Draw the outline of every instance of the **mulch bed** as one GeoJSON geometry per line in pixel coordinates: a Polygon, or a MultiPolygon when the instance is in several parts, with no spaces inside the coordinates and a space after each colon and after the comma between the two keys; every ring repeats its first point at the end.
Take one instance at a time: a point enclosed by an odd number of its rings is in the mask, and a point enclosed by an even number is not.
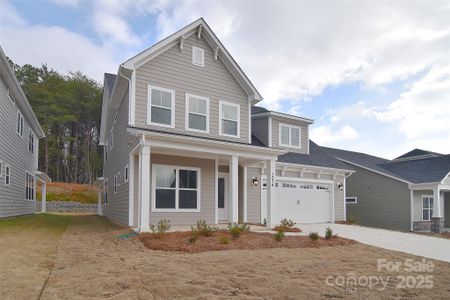
{"type": "Polygon", "coordinates": [[[292,227],[291,228],[287,227],[278,226],[273,229],[275,231],[292,232],[302,232],[302,230],[300,228],[292,227]]]}
{"type": "Polygon", "coordinates": [[[272,233],[267,233],[243,232],[239,238],[233,239],[228,231],[222,230],[215,233],[210,237],[199,236],[197,242],[190,244],[188,240],[192,233],[188,232],[173,232],[165,233],[161,239],[157,239],[151,234],[143,234],[138,237],[147,248],[154,250],[173,251],[177,251],[193,253],[212,251],[240,249],[256,249],[279,248],[316,248],[328,246],[338,246],[354,244],[357,241],[335,237],[329,240],[321,238],[316,241],[311,241],[309,237],[301,236],[285,236],[281,242],[276,242],[272,233]],[[221,244],[220,239],[225,236],[229,238],[229,244],[221,244]]]}

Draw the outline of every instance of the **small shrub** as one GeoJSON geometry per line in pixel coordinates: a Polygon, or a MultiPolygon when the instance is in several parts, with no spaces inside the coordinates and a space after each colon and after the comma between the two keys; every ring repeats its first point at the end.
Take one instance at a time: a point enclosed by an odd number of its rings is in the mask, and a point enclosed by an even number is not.
{"type": "Polygon", "coordinates": [[[191,235],[188,240],[189,243],[192,244],[196,242],[198,238],[199,232],[196,227],[191,226],[191,235]]]}
{"type": "Polygon", "coordinates": [[[331,239],[333,236],[333,231],[331,227],[327,227],[325,233],[325,238],[327,239],[331,239]]]}
{"type": "Polygon", "coordinates": [[[200,235],[208,237],[212,236],[212,234],[218,230],[217,228],[207,224],[208,223],[204,220],[198,220],[197,223],[196,229],[200,235]]]}
{"type": "Polygon", "coordinates": [[[155,238],[159,239],[162,238],[163,234],[168,231],[169,231],[171,226],[169,220],[163,219],[165,220],[160,220],[156,226],[152,224],[151,226],[150,224],[150,228],[155,238]]]}
{"type": "Polygon", "coordinates": [[[347,218],[347,222],[350,224],[356,224],[357,222],[357,220],[355,216],[353,215],[349,215],[347,218]]]}
{"type": "Polygon", "coordinates": [[[275,239],[277,242],[281,242],[284,238],[285,235],[283,231],[278,231],[275,235],[275,239]]]}
{"type": "Polygon", "coordinates": [[[249,225],[245,223],[243,224],[233,223],[229,223],[228,227],[229,231],[232,235],[235,238],[239,238],[241,233],[243,232],[247,232],[250,230],[250,226],[249,225]]]}
{"type": "Polygon", "coordinates": [[[318,233],[316,232],[310,232],[309,237],[312,241],[315,241],[319,239],[320,238],[318,233]]]}
{"type": "Polygon", "coordinates": [[[286,228],[290,228],[294,227],[294,226],[296,223],[290,219],[284,218],[280,221],[280,226],[286,228]]]}
{"type": "Polygon", "coordinates": [[[225,245],[229,244],[230,240],[229,237],[225,236],[222,236],[220,239],[220,243],[225,245]]]}

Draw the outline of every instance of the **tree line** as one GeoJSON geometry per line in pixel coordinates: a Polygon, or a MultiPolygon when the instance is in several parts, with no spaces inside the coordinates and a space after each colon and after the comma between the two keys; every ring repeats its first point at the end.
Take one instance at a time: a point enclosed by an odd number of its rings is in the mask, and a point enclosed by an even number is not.
{"type": "Polygon", "coordinates": [[[98,145],[101,115],[102,95],[102,88],[98,83],[79,72],[75,72],[63,75],[45,65],[38,67],[27,64],[20,66],[10,61],[15,71],[17,78],[45,133],[45,138],[39,140],[39,169],[49,175],[54,181],[72,183],[91,183],[102,174],[102,148],[98,145]]]}

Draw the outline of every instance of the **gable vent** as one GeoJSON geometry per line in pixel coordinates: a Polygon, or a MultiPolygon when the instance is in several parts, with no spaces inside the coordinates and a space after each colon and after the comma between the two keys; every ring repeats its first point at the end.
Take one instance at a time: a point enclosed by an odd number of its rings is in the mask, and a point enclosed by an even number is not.
{"type": "Polygon", "coordinates": [[[192,50],[192,64],[197,66],[204,67],[204,49],[196,47],[193,47],[192,50]]]}

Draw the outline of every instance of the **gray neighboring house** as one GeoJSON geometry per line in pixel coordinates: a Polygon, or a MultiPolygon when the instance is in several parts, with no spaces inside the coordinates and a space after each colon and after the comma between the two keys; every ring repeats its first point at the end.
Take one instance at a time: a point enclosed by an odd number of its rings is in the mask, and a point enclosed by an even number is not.
{"type": "Polygon", "coordinates": [[[433,231],[450,230],[450,156],[419,149],[413,150],[393,160],[389,160],[361,153],[330,148],[322,148],[356,171],[347,181],[346,200],[347,216],[354,216],[362,225],[404,231],[433,231]]]}
{"type": "Polygon", "coordinates": [[[200,218],[212,224],[240,221],[275,226],[284,216],[300,223],[345,221],[345,179],[352,171],[343,163],[329,155],[309,140],[309,127],[314,120],[266,110],[255,105],[263,99],[249,79],[203,19],[199,19],[120,65],[117,74],[105,74],[100,141],[104,148],[104,171],[100,183],[99,204],[101,213],[116,222],[127,225],[140,232],[148,231],[150,225],[167,218],[173,224],[195,224],[200,218]]]}
{"type": "Polygon", "coordinates": [[[46,175],[38,171],[38,148],[39,144],[38,139],[44,137],[44,133],[25,95],[22,90],[8,61],[2,49],[0,47],[0,218],[29,214],[35,213],[36,187],[36,180],[43,182],[43,199],[45,199],[45,183],[50,180],[46,175]]]}

